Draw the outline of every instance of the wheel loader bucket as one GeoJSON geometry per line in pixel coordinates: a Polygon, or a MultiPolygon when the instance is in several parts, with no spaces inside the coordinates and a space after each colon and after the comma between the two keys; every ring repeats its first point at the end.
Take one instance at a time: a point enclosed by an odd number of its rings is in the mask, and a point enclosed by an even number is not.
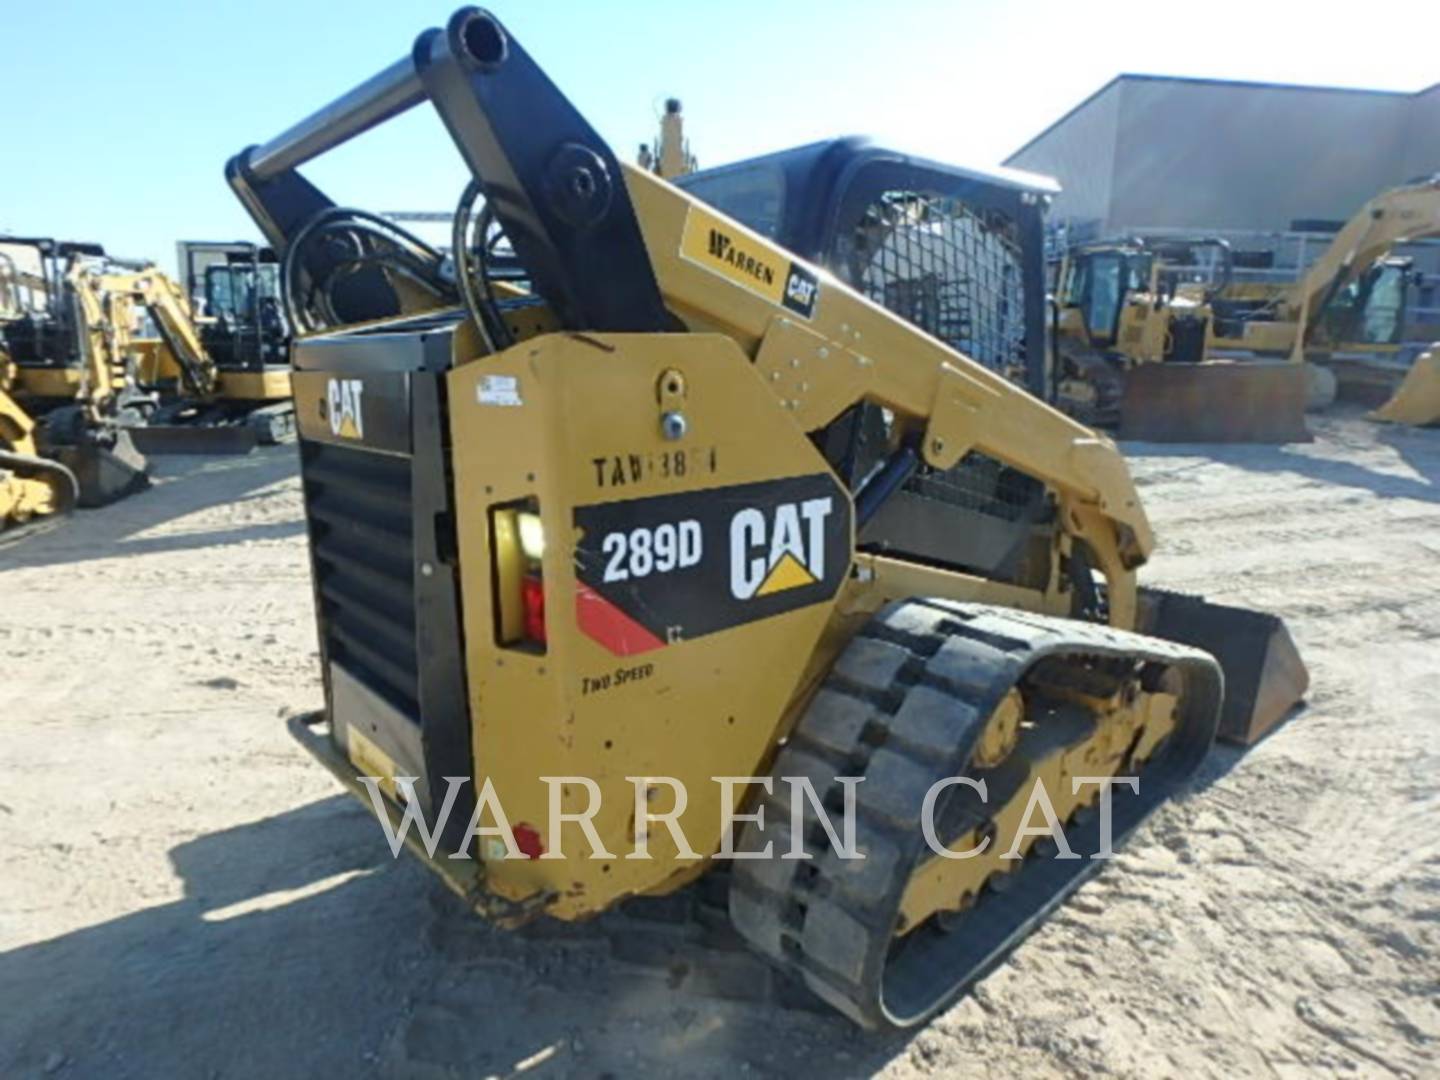
{"type": "Polygon", "coordinates": [[[1409,371],[1388,401],[1367,416],[1373,420],[1419,426],[1440,424],[1440,347],[1434,347],[1417,357],[1409,371]]]}
{"type": "Polygon", "coordinates": [[[113,441],[87,440],[76,444],[60,445],[53,448],[54,456],[73,472],[79,484],[79,506],[83,508],[101,507],[149,487],[148,465],[144,456],[136,447],[127,430],[122,429],[113,433],[113,441]]]}
{"type": "Polygon", "coordinates": [[[1309,673],[1282,619],[1256,610],[1213,604],[1200,597],[1147,588],[1140,589],[1139,629],[1147,634],[1204,649],[1218,659],[1224,675],[1224,698],[1217,737],[1244,746],[1254,745],[1302,701],[1309,684],[1309,673]]]}
{"type": "Polygon", "coordinates": [[[1312,437],[1305,424],[1308,384],[1305,365],[1282,361],[1209,362],[1197,363],[1152,363],[1139,365],[1126,374],[1118,435],[1120,439],[1160,442],[1236,442],[1281,443],[1310,441],[1312,437]]]}

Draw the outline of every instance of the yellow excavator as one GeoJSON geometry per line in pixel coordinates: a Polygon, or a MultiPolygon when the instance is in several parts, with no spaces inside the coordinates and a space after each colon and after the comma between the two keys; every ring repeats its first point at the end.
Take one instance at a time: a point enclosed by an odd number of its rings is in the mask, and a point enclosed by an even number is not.
{"type": "MultiPolygon", "coordinates": [[[[1297,284],[1285,286],[1237,286],[1222,291],[1214,303],[1216,314],[1214,348],[1223,351],[1241,350],[1260,356],[1285,355],[1293,362],[1344,364],[1344,357],[1359,354],[1373,357],[1397,352],[1405,328],[1406,290],[1412,272],[1408,260],[1391,257],[1396,246],[1440,235],[1440,176],[1387,190],[1369,201],[1346,223],[1297,284]]],[[[1440,419],[1434,403],[1440,400],[1432,359],[1414,365],[1389,402],[1372,415],[1382,419],[1396,419],[1401,415],[1423,419],[1403,421],[1432,423],[1440,419]]]]}
{"type": "Polygon", "coordinates": [[[24,252],[38,268],[20,275],[20,297],[0,319],[0,348],[4,354],[3,388],[10,402],[8,432],[11,452],[61,463],[70,477],[54,475],[51,465],[29,466],[38,473],[46,473],[55,494],[46,505],[91,507],[104,505],[148,487],[147,462],[130,437],[130,427],[142,421],[153,400],[136,382],[133,358],[125,346],[137,313],[122,300],[112,299],[99,284],[107,274],[122,272],[122,263],[107,256],[99,245],[0,236],[0,250],[24,252]]]}
{"type": "MultiPolygon", "coordinates": [[[[277,345],[270,334],[255,342],[239,333],[235,319],[197,320],[183,286],[148,262],[108,258],[97,245],[58,244],[49,240],[0,237],[0,246],[29,247],[45,268],[41,278],[49,283],[36,304],[3,326],[17,369],[19,395],[41,412],[74,402],[85,393],[107,393],[88,373],[86,355],[99,355],[117,390],[116,424],[132,429],[125,441],[140,453],[238,453],[287,438],[294,432],[286,344],[277,345]]],[[[252,305],[263,316],[271,312],[262,295],[252,305]]],[[[241,289],[258,284],[239,277],[231,284],[241,289]]]]}
{"type": "MultiPolygon", "coordinates": [[[[982,976],[1098,866],[1110,832],[1122,839],[1196,773],[1217,734],[1250,743],[1273,727],[1305,691],[1305,668],[1278,619],[1140,587],[1154,536],[1116,445],[773,241],[640,168],[623,164],[495,16],[465,7],[381,72],[272,140],[243,150],[226,165],[227,181],[289,270],[282,297],[297,319],[293,383],[326,707],[291,723],[292,734],[473,909],[509,926],[536,917],[586,919],[634,895],[671,893],[726,865],[730,919],[744,941],[860,1025],[898,1029],[922,1023],[982,976]],[[308,161],[428,100],[470,171],[447,259],[375,215],[339,207],[299,172],[308,161]],[[1037,799],[1052,806],[1047,843],[1028,825],[1037,799]]],[[[882,161],[874,177],[882,210],[895,179],[882,161]]]]}
{"type": "MultiPolygon", "coordinates": [[[[10,394],[14,381],[14,366],[4,348],[0,346],[0,529],[22,524],[36,518],[69,512],[79,499],[78,480],[67,467],[40,454],[35,439],[35,422],[10,394]]],[[[0,322],[18,318],[24,309],[21,289],[39,282],[27,282],[10,255],[0,251],[0,322]]]]}
{"type": "MultiPolygon", "coordinates": [[[[141,384],[159,395],[159,404],[134,435],[144,453],[245,453],[260,444],[274,444],[294,434],[288,364],[283,349],[273,355],[251,354],[233,336],[233,326],[216,318],[214,326],[232,333],[225,341],[234,345],[223,362],[207,348],[207,320],[196,319],[184,286],[153,267],[122,277],[111,277],[105,286],[117,296],[124,296],[145,312],[158,335],[157,348],[147,349],[139,368],[141,384]]],[[[236,285],[255,284],[241,278],[236,285]]]]}

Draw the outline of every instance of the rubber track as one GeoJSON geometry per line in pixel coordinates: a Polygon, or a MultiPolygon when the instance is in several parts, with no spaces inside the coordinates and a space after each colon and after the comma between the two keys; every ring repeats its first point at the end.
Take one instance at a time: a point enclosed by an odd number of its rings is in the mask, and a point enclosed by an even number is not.
{"type": "MultiPolygon", "coordinates": [[[[1003,879],[1004,892],[985,889],[972,909],[954,916],[946,931],[928,923],[899,940],[895,964],[887,969],[901,897],[913,871],[929,856],[920,825],[924,795],[937,780],[963,774],[986,720],[1006,694],[1043,660],[1120,660],[1180,673],[1180,721],[1166,745],[1141,770],[1140,793],[1113,788],[1113,834],[1116,844],[1195,772],[1213,741],[1223,689],[1219,668],[1209,655],[1193,648],[1104,626],[986,606],[945,601],[914,600],[892,605],[875,616],[843,652],[774,763],[774,794],[766,797],[764,824],[746,824],[737,849],[757,853],[773,842],[772,858],[735,861],[729,905],[734,926],[763,956],[799,977],[817,995],[866,1028],[902,1028],[921,1022],[982,977],[1055,906],[1104,862],[1087,857],[1099,848],[1098,814],[1076,815],[1065,836],[1080,860],[1030,856],[1003,879]],[[842,790],[835,776],[864,776],[856,788],[856,845],[864,860],[840,859],[808,803],[800,843],[808,860],[774,858],[792,847],[788,776],[808,776],[839,828],[842,790]]],[[[940,833],[955,837],[987,816],[976,803],[940,833]]]]}

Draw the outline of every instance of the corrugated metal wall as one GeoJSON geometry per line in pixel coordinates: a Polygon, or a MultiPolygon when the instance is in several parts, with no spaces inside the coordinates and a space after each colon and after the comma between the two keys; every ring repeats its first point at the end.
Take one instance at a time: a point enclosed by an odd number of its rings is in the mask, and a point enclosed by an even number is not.
{"type": "Polygon", "coordinates": [[[1295,219],[1346,219],[1373,194],[1424,173],[1440,171],[1440,86],[1416,95],[1122,76],[1007,160],[1005,164],[1055,176],[1066,190],[1056,201],[1051,220],[1075,224],[1096,221],[1104,234],[1156,227],[1286,230],[1295,219]]]}

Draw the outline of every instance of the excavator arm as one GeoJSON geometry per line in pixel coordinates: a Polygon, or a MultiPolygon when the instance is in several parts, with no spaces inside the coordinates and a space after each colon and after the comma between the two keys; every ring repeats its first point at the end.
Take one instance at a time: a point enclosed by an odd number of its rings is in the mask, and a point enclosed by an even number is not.
{"type": "Polygon", "coordinates": [[[1440,177],[1388,190],[1367,202],[1345,225],[1317,261],[1310,268],[1290,296],[1290,306],[1297,324],[1291,360],[1303,361],[1306,344],[1329,306],[1344,288],[1360,279],[1367,271],[1386,257],[1395,246],[1440,235],[1440,177]]]}
{"type": "Polygon", "coordinates": [[[181,377],[187,391],[196,398],[204,399],[214,394],[219,386],[218,370],[214,361],[206,349],[192,316],[189,303],[180,284],[163,273],[152,269],[115,284],[127,288],[150,315],[181,373],[181,377]]]}

